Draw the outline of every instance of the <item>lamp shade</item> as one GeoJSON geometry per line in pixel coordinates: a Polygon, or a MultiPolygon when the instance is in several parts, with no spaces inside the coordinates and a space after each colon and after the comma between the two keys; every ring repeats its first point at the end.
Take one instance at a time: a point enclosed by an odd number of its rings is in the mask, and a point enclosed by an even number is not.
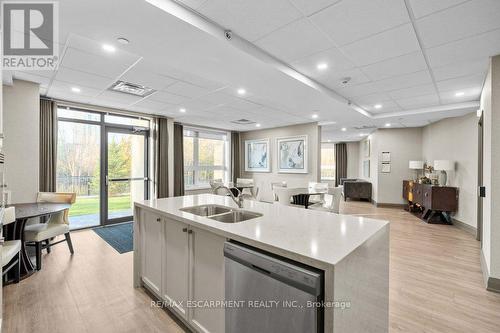
{"type": "Polygon", "coordinates": [[[434,163],[434,169],[437,170],[443,170],[445,171],[450,170],[454,170],[454,162],[449,160],[435,160],[434,163]]]}
{"type": "Polygon", "coordinates": [[[410,160],[409,163],[409,169],[423,169],[424,166],[424,162],[422,161],[414,160],[410,160]]]}

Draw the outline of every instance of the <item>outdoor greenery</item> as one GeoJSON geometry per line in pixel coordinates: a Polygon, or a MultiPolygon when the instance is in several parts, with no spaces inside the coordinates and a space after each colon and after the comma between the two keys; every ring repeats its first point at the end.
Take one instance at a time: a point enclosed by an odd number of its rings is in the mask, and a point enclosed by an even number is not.
{"type": "MultiPolygon", "coordinates": [[[[69,212],[70,217],[75,216],[87,215],[92,214],[99,214],[99,196],[92,196],[90,197],[78,197],[77,201],[73,204],[69,212]]],[[[125,195],[121,196],[109,197],[109,211],[123,211],[131,208],[131,200],[129,195],[125,195]]]]}

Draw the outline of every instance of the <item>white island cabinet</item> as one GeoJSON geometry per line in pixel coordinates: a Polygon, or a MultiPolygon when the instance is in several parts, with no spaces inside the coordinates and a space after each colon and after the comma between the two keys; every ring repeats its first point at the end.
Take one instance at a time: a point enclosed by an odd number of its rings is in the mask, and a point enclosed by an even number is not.
{"type": "Polygon", "coordinates": [[[187,207],[214,204],[239,209],[229,197],[204,194],[136,202],[134,212],[134,286],[147,288],[194,332],[222,333],[225,327],[225,311],[221,304],[225,299],[224,244],[227,240],[233,240],[324,271],[324,332],[334,333],[347,332],[388,332],[389,266],[389,222],[354,216],[341,215],[276,204],[245,201],[243,209],[261,214],[261,216],[238,223],[224,223],[202,216],[196,215],[180,210],[187,207]]]}

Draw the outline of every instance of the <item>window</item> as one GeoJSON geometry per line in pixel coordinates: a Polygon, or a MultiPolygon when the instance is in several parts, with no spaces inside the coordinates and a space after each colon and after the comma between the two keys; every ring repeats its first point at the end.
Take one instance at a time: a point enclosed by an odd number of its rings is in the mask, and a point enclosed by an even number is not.
{"type": "Polygon", "coordinates": [[[321,180],[335,180],[335,145],[332,143],[321,143],[321,180]]]}
{"type": "Polygon", "coordinates": [[[186,188],[201,188],[209,186],[210,180],[217,179],[221,179],[226,182],[228,178],[228,166],[229,160],[228,151],[228,137],[227,133],[195,129],[184,129],[184,180],[186,188]]]}

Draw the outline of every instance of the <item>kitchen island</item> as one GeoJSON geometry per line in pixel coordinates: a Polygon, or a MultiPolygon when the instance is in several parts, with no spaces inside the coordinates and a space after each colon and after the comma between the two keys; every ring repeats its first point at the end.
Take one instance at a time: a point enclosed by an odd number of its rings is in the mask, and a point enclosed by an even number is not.
{"type": "Polygon", "coordinates": [[[288,206],[245,200],[241,209],[229,197],[206,194],[135,202],[134,213],[134,286],[146,288],[193,331],[208,332],[224,332],[225,311],[221,301],[225,301],[224,244],[229,239],[320,270],[324,273],[324,332],[388,332],[389,268],[389,222],[354,216],[341,215],[288,206]],[[197,215],[184,210],[205,205],[214,205],[256,213],[250,220],[234,223],[225,223],[206,216],[197,215]]]}

